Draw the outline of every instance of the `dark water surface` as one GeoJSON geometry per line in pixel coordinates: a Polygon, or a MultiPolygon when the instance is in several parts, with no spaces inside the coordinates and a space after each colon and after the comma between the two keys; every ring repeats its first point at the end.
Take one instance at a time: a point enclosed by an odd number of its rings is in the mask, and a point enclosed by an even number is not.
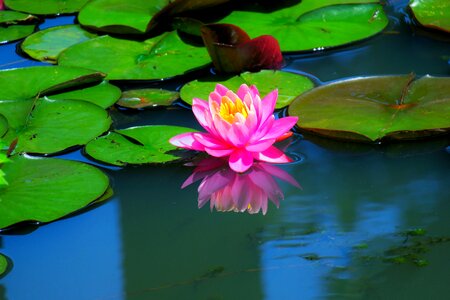
{"type": "MultiPolygon", "coordinates": [[[[129,167],[125,169],[104,169],[111,176],[115,197],[101,206],[72,217],[43,226],[29,233],[0,235],[0,252],[10,257],[15,265],[10,273],[0,281],[0,299],[18,300],[39,299],[360,299],[450,299],[450,153],[448,137],[430,141],[376,146],[350,144],[297,136],[286,151],[302,159],[294,164],[280,166],[301,184],[302,190],[280,181],[285,197],[278,210],[271,202],[265,216],[259,214],[210,212],[209,207],[197,208],[197,185],[181,190],[180,186],[191,173],[191,168],[176,165],[161,167],[129,167]]],[[[286,70],[308,72],[323,82],[351,76],[410,73],[449,76],[450,38],[418,31],[409,25],[402,8],[408,1],[393,1],[387,8],[391,15],[391,23],[387,33],[340,50],[311,55],[299,55],[289,60],[286,70]]],[[[147,124],[175,124],[194,127],[194,120],[189,110],[180,109],[167,111],[149,111],[137,113],[113,113],[118,127],[147,124]]],[[[25,61],[14,53],[15,44],[0,46],[0,68],[21,67],[41,63],[25,61]]],[[[72,22],[72,17],[47,21],[43,26],[72,22]]],[[[77,152],[64,156],[70,159],[86,160],[77,152]]]]}

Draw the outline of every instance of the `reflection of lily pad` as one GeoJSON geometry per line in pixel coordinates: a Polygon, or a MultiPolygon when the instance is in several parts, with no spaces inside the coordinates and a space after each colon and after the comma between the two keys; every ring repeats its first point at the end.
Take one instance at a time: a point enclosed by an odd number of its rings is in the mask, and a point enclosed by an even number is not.
{"type": "Polygon", "coordinates": [[[57,57],[61,51],[77,43],[96,37],[97,35],[89,32],[83,29],[78,25],[66,25],[62,26],[58,26],[49,28],[35,33],[27,37],[23,42],[20,48],[31,57],[37,60],[44,61],[52,63],[56,63],[57,57]]]}
{"type": "Polygon", "coordinates": [[[81,89],[51,95],[47,96],[52,99],[65,99],[82,100],[93,103],[103,108],[107,108],[113,105],[120,98],[121,94],[121,90],[117,87],[111,84],[106,81],[104,81],[99,84],[94,86],[81,89]]]}
{"type": "Polygon", "coordinates": [[[41,66],[37,67],[33,67],[4,70],[0,70],[0,100],[13,100],[28,99],[60,91],[64,89],[95,82],[100,82],[105,75],[101,73],[86,69],[73,67],[74,68],[55,66],[50,67],[46,66],[41,66]]]}
{"type": "Polygon", "coordinates": [[[149,108],[163,106],[170,106],[173,102],[179,98],[179,94],[176,92],[160,89],[139,89],[137,90],[130,90],[123,92],[121,97],[117,103],[119,105],[123,107],[131,108],[136,109],[149,108]]]}
{"type": "Polygon", "coordinates": [[[23,0],[5,0],[5,5],[13,10],[25,12],[35,14],[45,15],[62,14],[74,13],[80,10],[80,8],[89,0],[41,0],[37,1],[23,0]]]}
{"type": "Polygon", "coordinates": [[[278,89],[279,96],[277,101],[276,108],[280,108],[288,105],[300,94],[314,87],[313,82],[308,78],[304,76],[292,73],[279,71],[264,70],[256,73],[247,72],[224,81],[213,80],[214,78],[205,81],[201,80],[195,80],[190,82],[183,86],[180,92],[181,99],[187,103],[192,104],[192,98],[208,99],[209,95],[214,89],[217,83],[221,83],[231,90],[236,91],[241,84],[256,85],[259,90],[261,96],[264,96],[273,90],[278,89]]]}
{"type": "Polygon", "coordinates": [[[84,26],[91,27],[101,31],[123,33],[145,33],[147,26],[154,14],[170,2],[169,0],[156,0],[158,1],[140,0],[127,1],[119,0],[95,0],[89,2],[80,12],[78,18],[79,22],[84,26]]]}
{"type": "Polygon", "coordinates": [[[96,105],[84,101],[72,100],[51,100],[42,98],[37,100],[6,100],[0,101],[0,114],[2,114],[7,118],[10,128],[3,139],[9,144],[17,138],[19,139],[16,147],[16,151],[20,152],[24,151],[34,153],[53,153],[61,151],[73,146],[83,145],[104,132],[110,127],[111,121],[106,111],[96,105]]]}
{"type": "Polygon", "coordinates": [[[85,149],[87,154],[93,158],[99,161],[114,165],[123,166],[127,164],[137,164],[164,163],[181,159],[179,157],[166,152],[178,149],[167,141],[175,135],[187,132],[192,132],[194,129],[181,127],[162,125],[149,126],[135,127],[122,130],[117,130],[106,135],[98,138],[87,144],[85,149]]]}
{"type": "Polygon", "coordinates": [[[447,133],[450,129],[450,78],[426,76],[414,81],[414,76],[409,75],[401,76],[387,76],[352,79],[333,83],[316,88],[296,98],[289,108],[289,114],[299,117],[298,126],[304,130],[336,138],[364,141],[376,141],[384,138],[399,139],[411,139],[447,133]]]}
{"type": "Polygon", "coordinates": [[[220,21],[220,23],[229,23],[239,26],[252,37],[268,34],[274,36],[278,41],[282,51],[299,51],[320,49],[342,45],[370,37],[379,32],[389,23],[381,5],[372,3],[378,3],[378,1],[368,0],[327,0],[323,1],[311,0],[304,0],[296,5],[270,13],[235,11],[220,21]]]}
{"type": "Polygon", "coordinates": [[[409,5],[415,17],[423,26],[442,30],[450,32],[450,1],[434,0],[411,0],[409,5]]]}
{"type": "Polygon", "coordinates": [[[74,212],[88,205],[103,195],[109,186],[108,177],[96,168],[86,164],[74,161],[55,159],[33,159],[20,156],[16,156],[7,164],[3,168],[9,185],[0,190],[0,228],[4,228],[23,221],[29,221],[50,222],[74,212]]]}
{"type": "Polygon", "coordinates": [[[113,38],[108,36],[103,36],[86,41],[75,45],[62,52],[58,59],[58,63],[63,66],[75,66],[84,67],[97,70],[108,74],[107,79],[159,79],[173,77],[179,75],[196,68],[204,66],[210,62],[209,55],[204,47],[198,47],[186,44],[179,37],[176,32],[170,32],[154,38],[149,39],[143,42],[131,41],[113,38]]]}
{"type": "Polygon", "coordinates": [[[8,268],[8,261],[4,255],[0,254],[0,278],[5,274],[8,268]]]}

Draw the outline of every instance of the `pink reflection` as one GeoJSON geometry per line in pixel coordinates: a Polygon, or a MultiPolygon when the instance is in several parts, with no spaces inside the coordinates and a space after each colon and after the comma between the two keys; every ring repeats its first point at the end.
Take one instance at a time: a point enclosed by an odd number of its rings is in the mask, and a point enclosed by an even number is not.
{"type": "Polygon", "coordinates": [[[195,164],[196,168],[189,178],[183,183],[182,189],[198,180],[202,180],[198,188],[198,204],[199,208],[203,207],[209,200],[211,211],[214,207],[218,211],[227,211],[242,212],[246,211],[251,214],[257,213],[261,210],[263,214],[267,214],[268,200],[271,200],[278,208],[280,201],[284,199],[284,195],[280,187],[276,181],[275,177],[287,182],[296,187],[300,188],[298,182],[290,175],[278,167],[264,162],[260,162],[254,163],[250,169],[244,173],[237,173],[230,168],[226,160],[212,157],[208,157],[195,164]]]}

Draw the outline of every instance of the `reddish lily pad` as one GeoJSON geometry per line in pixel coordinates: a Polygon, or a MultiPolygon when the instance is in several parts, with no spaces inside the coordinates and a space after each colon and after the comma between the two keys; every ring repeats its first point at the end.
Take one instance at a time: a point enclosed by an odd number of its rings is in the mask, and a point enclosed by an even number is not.
{"type": "Polygon", "coordinates": [[[211,57],[214,65],[218,72],[229,73],[240,73],[244,71],[258,71],[262,69],[281,69],[283,62],[283,57],[280,50],[280,47],[276,39],[271,36],[265,35],[251,39],[247,33],[235,25],[229,24],[211,24],[201,26],[201,35],[211,57]]]}
{"type": "Polygon", "coordinates": [[[424,26],[445,31],[450,33],[450,1],[434,0],[411,0],[409,6],[418,22],[424,26]]]}
{"type": "Polygon", "coordinates": [[[170,106],[173,102],[179,98],[179,93],[171,91],[160,89],[138,89],[136,90],[132,90],[124,91],[121,97],[117,103],[120,106],[134,109],[151,108],[162,106],[170,106]]]}
{"type": "Polygon", "coordinates": [[[265,70],[255,73],[246,72],[240,75],[232,77],[226,80],[220,80],[214,77],[214,78],[195,80],[190,82],[183,86],[180,92],[181,99],[187,103],[192,104],[192,98],[208,99],[209,95],[214,89],[217,83],[223,84],[232,90],[237,90],[241,84],[256,85],[259,90],[260,94],[264,96],[273,90],[278,88],[278,99],[276,104],[276,108],[281,108],[286,106],[292,102],[298,95],[307,91],[314,87],[314,83],[307,77],[302,75],[280,71],[265,70]]]}
{"type": "Polygon", "coordinates": [[[314,89],[296,98],[289,108],[289,114],[299,117],[298,125],[301,130],[339,139],[370,142],[384,140],[407,140],[445,134],[450,131],[450,77],[436,77],[426,76],[416,80],[413,75],[403,75],[399,76],[384,76],[352,79],[328,84],[314,89]]]}

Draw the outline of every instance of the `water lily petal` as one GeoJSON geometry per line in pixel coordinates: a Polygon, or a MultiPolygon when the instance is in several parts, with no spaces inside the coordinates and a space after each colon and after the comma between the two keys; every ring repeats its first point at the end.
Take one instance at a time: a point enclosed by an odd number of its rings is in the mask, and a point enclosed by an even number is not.
{"type": "Polygon", "coordinates": [[[213,127],[211,114],[209,108],[209,104],[201,99],[195,98],[194,97],[193,102],[192,110],[195,116],[199,123],[205,130],[210,131],[212,126],[213,127]]]}
{"type": "Polygon", "coordinates": [[[210,176],[205,177],[199,186],[198,190],[199,196],[199,202],[198,204],[200,208],[211,198],[213,194],[224,187],[229,184],[233,177],[230,177],[231,173],[227,172],[219,171],[210,176]]]}
{"type": "Polygon", "coordinates": [[[229,89],[223,85],[221,84],[216,84],[215,90],[213,90],[221,96],[221,97],[226,95],[227,91],[229,91],[229,89]]]}
{"type": "Polygon", "coordinates": [[[265,121],[269,116],[273,114],[278,95],[278,90],[274,90],[268,94],[262,99],[261,104],[262,102],[261,122],[265,122],[265,121]]]}
{"type": "Polygon", "coordinates": [[[224,149],[229,148],[227,144],[224,143],[224,141],[218,139],[214,136],[210,134],[204,133],[194,133],[193,136],[195,140],[201,144],[206,148],[215,149],[224,149]]]}
{"type": "Polygon", "coordinates": [[[298,119],[298,117],[286,117],[275,120],[273,123],[270,130],[264,135],[264,139],[270,139],[275,138],[275,139],[287,132],[297,123],[298,119]]]}
{"type": "Polygon", "coordinates": [[[194,133],[184,133],[175,136],[170,139],[169,142],[170,143],[175,146],[178,147],[186,149],[194,150],[199,151],[205,151],[205,147],[194,139],[194,133]]]}
{"type": "Polygon", "coordinates": [[[251,152],[262,152],[266,150],[271,146],[272,146],[275,141],[275,139],[269,139],[265,140],[262,140],[246,146],[246,150],[250,151],[251,152]]]}
{"type": "Polygon", "coordinates": [[[236,172],[244,172],[248,170],[252,165],[254,160],[252,154],[246,150],[244,149],[238,149],[231,153],[229,160],[229,165],[232,170],[236,172]]]}
{"type": "Polygon", "coordinates": [[[235,150],[231,148],[229,149],[217,149],[205,148],[204,152],[205,151],[210,155],[216,157],[223,157],[228,156],[234,152],[235,150]]]}
{"type": "Polygon", "coordinates": [[[247,86],[249,85],[243,84],[239,87],[239,88],[237,92],[237,96],[242,100],[244,100],[246,95],[246,94],[251,92],[249,87],[247,86]]]}
{"type": "Polygon", "coordinates": [[[262,152],[257,153],[253,153],[253,157],[258,160],[273,163],[285,163],[292,162],[292,160],[281,151],[275,147],[271,146],[266,150],[262,152]]]}

